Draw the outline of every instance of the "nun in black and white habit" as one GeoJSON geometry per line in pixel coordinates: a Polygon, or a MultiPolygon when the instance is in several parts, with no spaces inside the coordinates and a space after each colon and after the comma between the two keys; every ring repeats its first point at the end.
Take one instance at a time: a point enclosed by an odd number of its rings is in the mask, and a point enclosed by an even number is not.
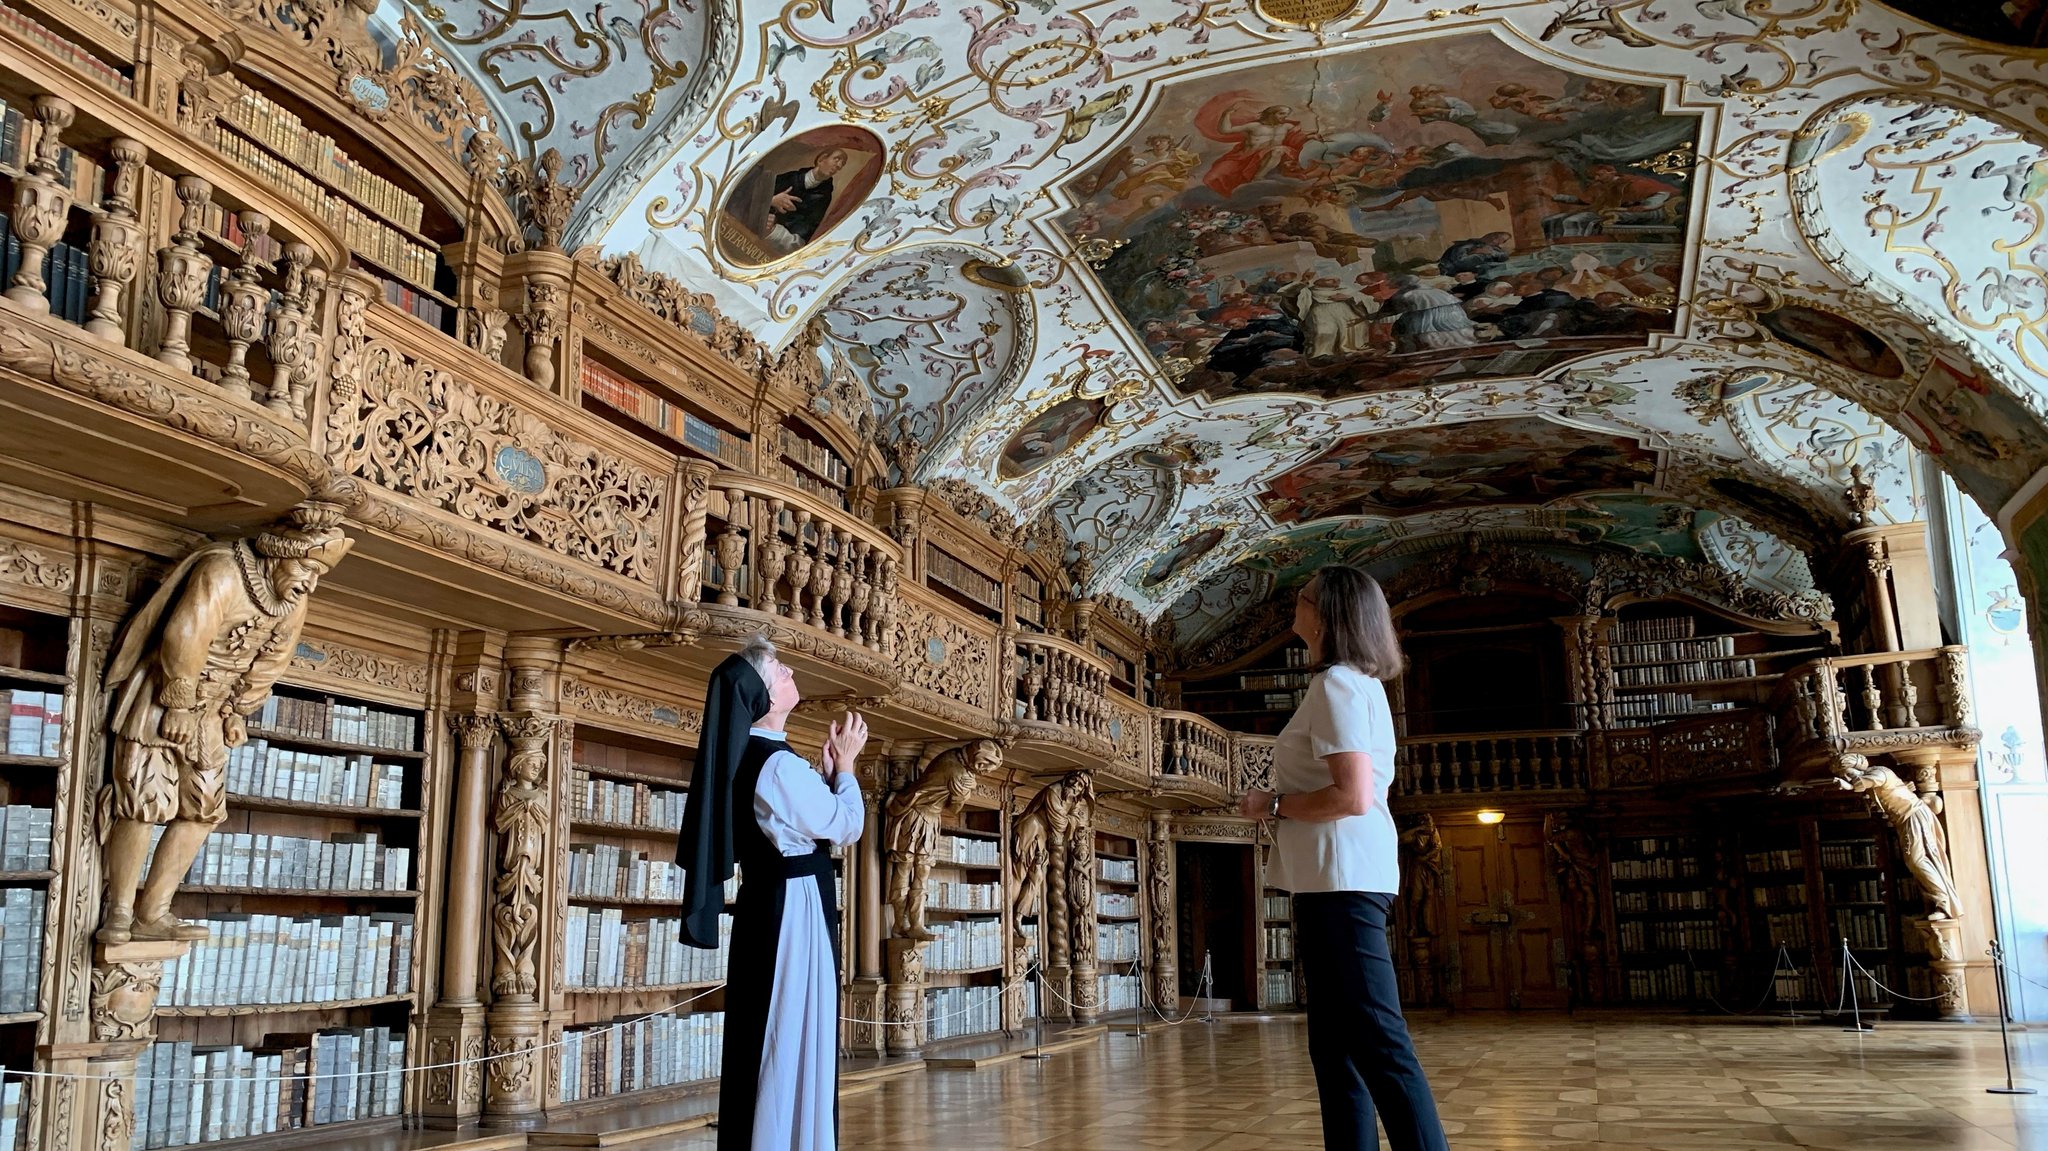
{"type": "Polygon", "coordinates": [[[867,739],[865,720],[853,713],[833,724],[824,749],[823,773],[790,749],[783,729],[800,697],[790,670],[776,659],[773,645],[761,637],[719,665],[709,683],[701,738],[679,841],[678,861],[686,870],[683,941],[700,948],[716,948],[724,885],[738,863],[742,880],[733,918],[719,1102],[718,1151],[821,1151],[836,1147],[839,919],[830,850],[859,840],[865,813],[853,766],[867,739]]]}

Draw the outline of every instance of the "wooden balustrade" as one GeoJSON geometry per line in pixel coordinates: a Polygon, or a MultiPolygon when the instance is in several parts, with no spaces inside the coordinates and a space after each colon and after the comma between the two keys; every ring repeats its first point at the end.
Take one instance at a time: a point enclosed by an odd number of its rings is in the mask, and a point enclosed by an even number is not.
{"type": "Polygon", "coordinates": [[[1064,640],[1038,635],[1015,636],[1016,670],[1014,693],[1018,720],[1050,724],[1108,741],[1109,708],[1105,697],[1110,688],[1111,672],[1105,660],[1064,640]]]}
{"type": "Polygon", "coordinates": [[[1923,743],[1974,742],[1973,717],[1965,688],[1964,647],[1952,645],[1941,648],[1822,658],[1790,669],[1772,697],[1771,708],[1788,747],[1849,752],[1866,743],[1898,744],[1902,739],[1923,743]]]}
{"type": "Polygon", "coordinates": [[[1396,752],[1393,794],[1410,796],[1515,791],[1546,791],[1580,789],[1587,785],[1583,735],[1575,731],[1532,731],[1488,734],[1417,737],[1401,740],[1396,752]]]}
{"type": "Polygon", "coordinates": [[[1194,778],[1234,794],[1237,789],[1233,762],[1231,733],[1203,717],[1183,712],[1161,712],[1159,716],[1159,753],[1158,772],[1163,777],[1194,778]]]}
{"type": "Polygon", "coordinates": [[[811,627],[884,654],[893,654],[901,558],[900,547],[880,530],[805,494],[759,478],[721,472],[713,486],[725,506],[722,522],[703,526],[705,566],[699,598],[727,606],[745,606],[794,623],[811,627]]]}

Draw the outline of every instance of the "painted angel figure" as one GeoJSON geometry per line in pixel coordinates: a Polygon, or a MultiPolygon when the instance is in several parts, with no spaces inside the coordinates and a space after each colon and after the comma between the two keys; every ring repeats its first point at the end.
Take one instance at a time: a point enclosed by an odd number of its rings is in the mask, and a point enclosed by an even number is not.
{"type": "Polygon", "coordinates": [[[1303,129],[1300,120],[1292,118],[1293,108],[1286,105],[1267,105],[1253,113],[1250,92],[1226,92],[1206,102],[1195,115],[1196,128],[1207,138],[1234,146],[1211,164],[1201,180],[1225,199],[1243,186],[1273,174],[1299,179],[1309,174],[1300,161],[1301,149],[1318,136],[1303,129]]]}

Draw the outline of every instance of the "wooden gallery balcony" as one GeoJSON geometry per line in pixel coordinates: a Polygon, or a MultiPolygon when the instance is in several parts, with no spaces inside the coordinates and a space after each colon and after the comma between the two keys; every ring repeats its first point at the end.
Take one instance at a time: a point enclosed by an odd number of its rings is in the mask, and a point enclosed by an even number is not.
{"type": "Polygon", "coordinates": [[[1887,756],[1915,764],[1930,763],[1946,755],[1973,755],[1979,739],[1966,686],[1966,648],[1958,644],[1934,649],[1832,657],[1803,664],[1789,671],[1771,699],[1784,777],[1788,782],[1826,778],[1832,760],[1841,755],[1887,756]]]}

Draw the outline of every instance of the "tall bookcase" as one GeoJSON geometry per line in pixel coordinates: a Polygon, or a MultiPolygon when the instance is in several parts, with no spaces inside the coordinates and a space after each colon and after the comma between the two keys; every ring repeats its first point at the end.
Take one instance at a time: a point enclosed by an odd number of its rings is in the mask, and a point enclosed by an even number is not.
{"type": "Polygon", "coordinates": [[[1265,1009],[1290,1009],[1298,1005],[1300,984],[1295,957],[1291,893],[1269,886],[1262,889],[1260,915],[1263,959],[1260,980],[1260,1006],[1265,1009]]]}
{"type": "Polygon", "coordinates": [[[1250,734],[1275,735],[1282,729],[1297,707],[1313,675],[1306,646],[1292,637],[1261,655],[1252,664],[1223,675],[1183,683],[1181,690],[1181,708],[1211,719],[1232,730],[1250,734]]]}
{"type": "MultiPolygon", "coordinates": [[[[1891,842],[1871,819],[1823,818],[1817,819],[1817,860],[1829,946],[1827,967],[1837,968],[1845,943],[1858,967],[1851,975],[1859,1005],[1889,1008],[1897,1006],[1890,989],[1905,990],[1902,928],[1897,911],[1891,842]]],[[[1841,973],[1837,969],[1826,986],[1839,992],[1841,973]]]]}
{"type": "Polygon", "coordinates": [[[1781,633],[1750,629],[1720,616],[1666,601],[1625,606],[1610,624],[1604,641],[1612,696],[1609,721],[1616,727],[1643,726],[1663,721],[1766,703],[1781,675],[1802,660],[1816,658],[1827,651],[1826,635],[1816,629],[1781,633]]]}
{"type": "Polygon", "coordinates": [[[597,343],[585,340],[579,358],[579,391],[581,407],[667,449],[739,469],[747,466],[747,438],[682,400],[671,388],[627,366],[626,360],[608,355],[597,343]]]}
{"type": "MultiPolygon", "coordinates": [[[[44,1014],[39,976],[45,931],[47,886],[53,876],[52,819],[58,773],[69,746],[65,738],[74,699],[67,667],[71,623],[62,616],[0,606],[0,719],[7,739],[0,751],[0,883],[0,1067],[31,1067],[44,1014]]],[[[0,1087],[0,1151],[14,1151],[27,1143],[23,1122],[34,1081],[9,1076],[0,1087]]]]}
{"type": "Polygon", "coordinates": [[[792,416],[773,431],[775,437],[773,458],[765,461],[764,472],[830,504],[846,509],[853,473],[847,461],[814,430],[798,417],[792,416]]]}
{"type": "MultiPolygon", "coordinates": [[[[683,945],[677,907],[682,902],[684,874],[676,864],[676,844],[688,788],[693,748],[578,724],[566,800],[570,814],[566,866],[560,881],[568,910],[564,940],[565,1001],[570,1014],[553,1098],[567,1105],[701,1083],[717,1076],[723,1037],[723,991],[715,988],[726,978],[731,911],[721,915],[721,947],[713,952],[683,945]]],[[[728,903],[736,894],[737,876],[726,888],[728,903]]]]}
{"type": "Polygon", "coordinates": [[[1722,928],[1722,899],[1710,844],[1689,834],[1618,838],[1609,845],[1609,865],[1620,973],[1617,997],[1630,1005],[1694,1005],[1719,996],[1719,966],[1726,942],[1722,928]]]}
{"type": "Polygon", "coordinates": [[[970,806],[944,825],[926,891],[927,925],[937,938],[926,945],[924,958],[928,984],[924,1005],[927,1041],[935,1042],[1002,1029],[1002,992],[1009,953],[1000,811],[970,806]]]}
{"type": "Polygon", "coordinates": [[[417,941],[426,752],[424,713],[281,684],[248,725],[249,742],[232,753],[228,768],[228,820],[211,835],[172,905],[177,916],[207,925],[213,934],[165,969],[158,1010],[158,1039],[138,1065],[138,1148],[234,1142],[315,1127],[329,1135],[398,1123],[406,1108],[403,1069],[419,1012],[424,959],[417,941]]]}
{"type": "Polygon", "coordinates": [[[1105,831],[1095,832],[1095,851],[1097,859],[1096,890],[1098,1001],[1103,1012],[1136,1011],[1142,1007],[1137,964],[1143,947],[1139,881],[1139,845],[1137,839],[1105,831]]]}
{"type": "Polygon", "coordinates": [[[1821,1004],[1825,983],[1818,965],[1827,963],[1825,938],[1815,930],[1816,901],[1811,898],[1814,878],[1809,849],[1810,827],[1796,820],[1779,820],[1745,829],[1739,840],[1745,939],[1744,987],[1758,987],[1767,982],[1773,986],[1777,1001],[1784,1004],[1821,1004]]]}

